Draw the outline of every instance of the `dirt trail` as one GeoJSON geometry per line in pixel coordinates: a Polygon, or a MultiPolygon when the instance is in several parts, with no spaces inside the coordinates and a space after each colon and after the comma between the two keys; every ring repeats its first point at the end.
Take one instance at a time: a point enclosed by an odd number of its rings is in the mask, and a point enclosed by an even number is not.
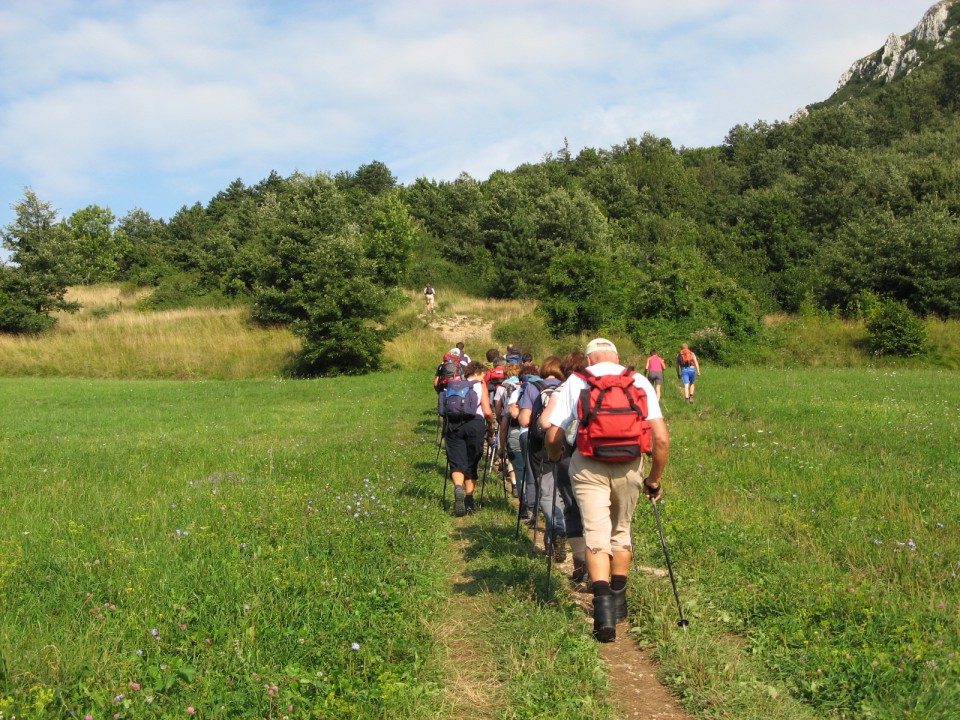
{"type": "MultiPolygon", "coordinates": [[[[629,625],[629,621],[618,625],[615,642],[600,644],[600,654],[606,665],[611,682],[611,701],[617,710],[619,720],[642,718],[646,720],[696,720],[681,708],[676,700],[658,679],[656,665],[628,633],[629,625]]],[[[568,553],[567,561],[554,566],[568,578],[567,589],[577,605],[583,609],[585,622],[592,632],[592,594],[587,583],[574,583],[570,577],[573,569],[572,558],[568,553]]],[[[666,571],[660,568],[641,568],[633,571],[658,576],[666,576],[666,571]]]]}

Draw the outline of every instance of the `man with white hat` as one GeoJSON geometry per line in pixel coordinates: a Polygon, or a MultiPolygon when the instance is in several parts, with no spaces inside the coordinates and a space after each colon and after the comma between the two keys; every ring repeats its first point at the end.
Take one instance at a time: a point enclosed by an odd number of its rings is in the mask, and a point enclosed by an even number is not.
{"type": "Polygon", "coordinates": [[[587,548],[586,563],[594,592],[594,636],[603,643],[616,638],[616,623],[627,618],[626,583],[632,560],[632,516],[642,490],[655,503],[662,495],[661,479],[669,454],[669,435],[654,388],[642,374],[629,372],[621,365],[615,344],[603,338],[595,338],[585,348],[588,365],[585,372],[572,374],[554,395],[555,403],[548,419],[547,448],[550,460],[559,460],[562,454],[564,433],[577,421],[577,448],[570,462],[571,483],[582,515],[587,548]],[[614,448],[593,447],[589,422],[597,415],[584,415],[591,408],[583,403],[595,402],[594,411],[604,405],[604,393],[591,389],[600,385],[619,385],[608,397],[618,395],[629,403],[627,411],[618,413],[624,422],[643,429],[635,438],[614,448]],[[649,450],[652,460],[649,474],[644,478],[645,453],[649,450]],[[649,449],[645,443],[642,433],[648,433],[649,449]]]}

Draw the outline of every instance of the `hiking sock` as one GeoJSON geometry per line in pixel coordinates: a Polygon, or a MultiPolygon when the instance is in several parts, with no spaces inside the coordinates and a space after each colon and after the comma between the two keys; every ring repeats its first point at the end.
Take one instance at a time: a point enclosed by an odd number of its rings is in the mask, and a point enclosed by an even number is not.
{"type": "Polygon", "coordinates": [[[627,575],[612,575],[610,583],[610,589],[613,591],[617,591],[621,590],[626,587],[627,581],[627,575]]]}
{"type": "Polygon", "coordinates": [[[607,596],[611,595],[610,583],[606,581],[594,581],[592,584],[593,596],[598,597],[607,596]]]}

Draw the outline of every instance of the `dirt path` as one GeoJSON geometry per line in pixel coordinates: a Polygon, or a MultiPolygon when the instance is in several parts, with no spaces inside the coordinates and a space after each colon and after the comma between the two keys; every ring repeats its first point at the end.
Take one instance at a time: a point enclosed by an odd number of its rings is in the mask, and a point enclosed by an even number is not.
{"type": "MultiPolygon", "coordinates": [[[[600,654],[606,665],[612,688],[610,700],[617,710],[618,720],[641,718],[647,720],[696,720],[681,708],[676,700],[658,679],[656,665],[629,634],[629,621],[618,625],[615,642],[600,644],[600,654]]],[[[575,603],[584,610],[584,621],[592,632],[592,594],[587,583],[574,583],[571,578],[573,568],[570,553],[566,561],[554,567],[568,578],[567,588],[575,603]]],[[[636,571],[660,577],[666,575],[666,571],[659,568],[638,568],[636,571]]]]}

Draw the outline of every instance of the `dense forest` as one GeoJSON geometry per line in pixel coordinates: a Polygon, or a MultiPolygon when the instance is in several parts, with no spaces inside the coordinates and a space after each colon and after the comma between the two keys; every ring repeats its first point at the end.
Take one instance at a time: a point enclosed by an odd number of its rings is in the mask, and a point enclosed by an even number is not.
{"type": "MultiPolygon", "coordinates": [[[[14,207],[18,218],[3,231],[15,265],[0,267],[0,331],[40,332],[53,324],[52,311],[70,308],[63,295],[67,285],[117,281],[156,287],[144,309],[248,302],[257,322],[289,324],[303,340],[303,373],[357,372],[378,367],[389,314],[403,298],[402,288],[455,287],[486,296],[536,299],[548,330],[556,336],[592,331],[626,333],[644,345],[648,339],[696,338],[702,352],[719,360],[760,331],[766,313],[819,310],[862,319],[884,307],[909,316],[960,317],[960,45],[950,42],[913,71],[888,83],[851,86],[792,122],[734,126],[719,147],[687,149],[648,134],[605,149],[586,148],[574,155],[566,145],[537,163],[497,172],[482,182],[465,174],[450,182],[422,178],[404,187],[379,160],[347,173],[281,176],[276,173],[250,187],[238,179],[207,203],[184,207],[166,222],[135,208],[119,220],[110,209],[91,205],[64,218],[28,188],[14,207]]],[[[950,7],[950,25],[960,24],[960,4],[950,7]]]]}

